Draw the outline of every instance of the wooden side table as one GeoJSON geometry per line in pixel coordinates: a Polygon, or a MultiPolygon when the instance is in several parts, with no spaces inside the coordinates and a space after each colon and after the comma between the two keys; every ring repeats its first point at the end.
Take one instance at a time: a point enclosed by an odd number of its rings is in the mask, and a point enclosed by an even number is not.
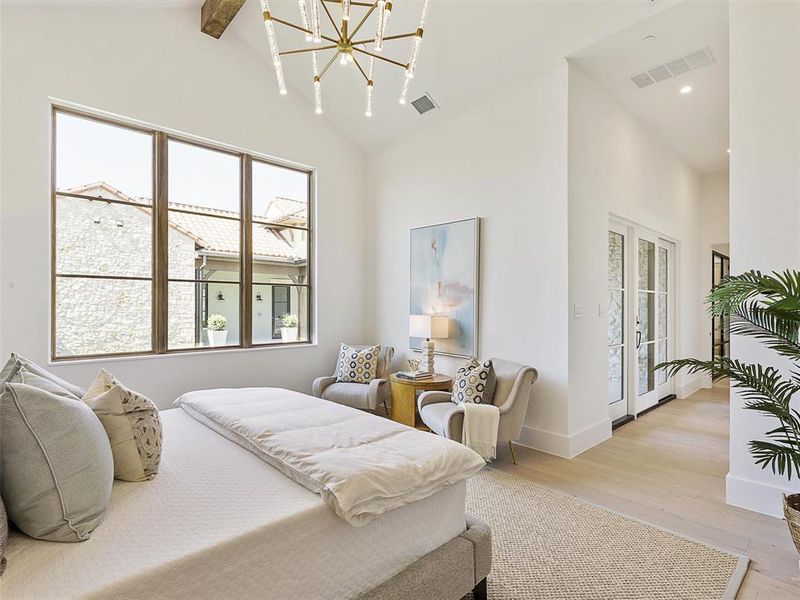
{"type": "Polygon", "coordinates": [[[391,408],[391,419],[412,427],[416,427],[416,395],[418,391],[429,391],[434,390],[451,391],[453,382],[451,377],[445,375],[437,374],[430,378],[414,381],[405,380],[392,374],[390,379],[392,395],[391,408]]]}

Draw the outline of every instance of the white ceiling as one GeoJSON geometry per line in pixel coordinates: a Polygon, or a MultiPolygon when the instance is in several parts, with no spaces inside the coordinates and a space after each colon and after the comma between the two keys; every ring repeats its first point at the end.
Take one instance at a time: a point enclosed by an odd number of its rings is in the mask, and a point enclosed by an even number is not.
{"type": "Polygon", "coordinates": [[[728,168],[729,120],[728,2],[684,2],[661,12],[570,57],[616,100],[644,123],[687,163],[700,172],[722,171],[728,168]],[[700,49],[708,46],[718,62],[640,89],[627,78],[645,70],[700,49]],[[692,86],[692,92],[686,95],[679,94],[680,88],[686,85],[692,86]],[[642,43],[643,37],[654,35],[656,40],[642,43]]]}
{"type": "MultiPolygon", "coordinates": [[[[329,119],[366,151],[382,147],[438,120],[447,118],[507,89],[512,89],[563,63],[566,56],[654,14],[672,3],[646,0],[616,1],[509,1],[431,0],[417,72],[409,92],[409,102],[428,91],[441,108],[421,117],[410,104],[401,107],[398,102],[403,73],[399,67],[376,63],[373,118],[364,117],[365,85],[355,68],[334,65],[323,81],[324,118],[329,119]]],[[[268,60],[268,47],[257,0],[249,0],[219,42],[224,44],[227,35],[241,37],[268,60]]],[[[309,118],[321,118],[314,115],[311,57],[303,55],[284,57],[284,69],[290,90],[286,102],[301,97],[309,104],[309,118]]],[[[389,34],[415,31],[422,1],[401,0],[394,3],[389,34]]],[[[275,16],[298,22],[297,0],[271,0],[271,8],[275,16]]],[[[280,50],[305,47],[302,33],[278,27],[280,50]]],[[[387,42],[385,55],[407,62],[410,41],[387,42]]],[[[373,24],[362,30],[372,35],[373,24]]],[[[274,79],[274,73],[265,71],[265,76],[274,79]]]]}

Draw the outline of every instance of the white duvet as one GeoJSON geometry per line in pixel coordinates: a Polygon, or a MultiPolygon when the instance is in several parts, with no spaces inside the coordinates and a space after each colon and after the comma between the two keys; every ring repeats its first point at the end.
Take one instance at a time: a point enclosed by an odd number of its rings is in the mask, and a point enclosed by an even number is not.
{"type": "Polygon", "coordinates": [[[396,423],[392,421],[304,394],[278,388],[205,389],[185,394],[175,402],[188,414],[252,452],[296,482],[321,495],[326,504],[339,516],[355,527],[364,525],[383,513],[431,496],[443,488],[465,480],[479,471],[486,464],[477,453],[455,442],[396,423]]]}

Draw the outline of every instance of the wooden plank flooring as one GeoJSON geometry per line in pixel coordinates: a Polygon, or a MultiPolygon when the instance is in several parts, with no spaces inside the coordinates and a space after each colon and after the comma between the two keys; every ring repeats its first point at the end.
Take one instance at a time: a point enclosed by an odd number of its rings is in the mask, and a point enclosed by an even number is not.
{"type": "Polygon", "coordinates": [[[800,572],[797,555],[784,521],[727,505],[725,501],[725,479],[728,469],[729,407],[727,386],[722,384],[711,390],[702,390],[687,399],[673,401],[616,430],[611,439],[570,460],[560,458],[517,446],[518,465],[514,466],[507,451],[494,466],[509,473],[558,489],[582,499],[724,549],[747,556],[752,560],[738,598],[744,600],[800,600],[800,572]]]}

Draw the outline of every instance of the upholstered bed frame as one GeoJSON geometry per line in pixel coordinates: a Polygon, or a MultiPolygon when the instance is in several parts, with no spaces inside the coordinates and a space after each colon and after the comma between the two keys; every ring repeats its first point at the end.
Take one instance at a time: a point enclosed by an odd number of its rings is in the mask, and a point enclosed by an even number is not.
{"type": "Polygon", "coordinates": [[[486,576],[490,573],[492,552],[491,532],[488,526],[467,514],[467,529],[464,533],[422,557],[402,571],[370,592],[361,596],[362,600],[458,600],[473,590],[474,600],[487,600],[486,576]]]}

